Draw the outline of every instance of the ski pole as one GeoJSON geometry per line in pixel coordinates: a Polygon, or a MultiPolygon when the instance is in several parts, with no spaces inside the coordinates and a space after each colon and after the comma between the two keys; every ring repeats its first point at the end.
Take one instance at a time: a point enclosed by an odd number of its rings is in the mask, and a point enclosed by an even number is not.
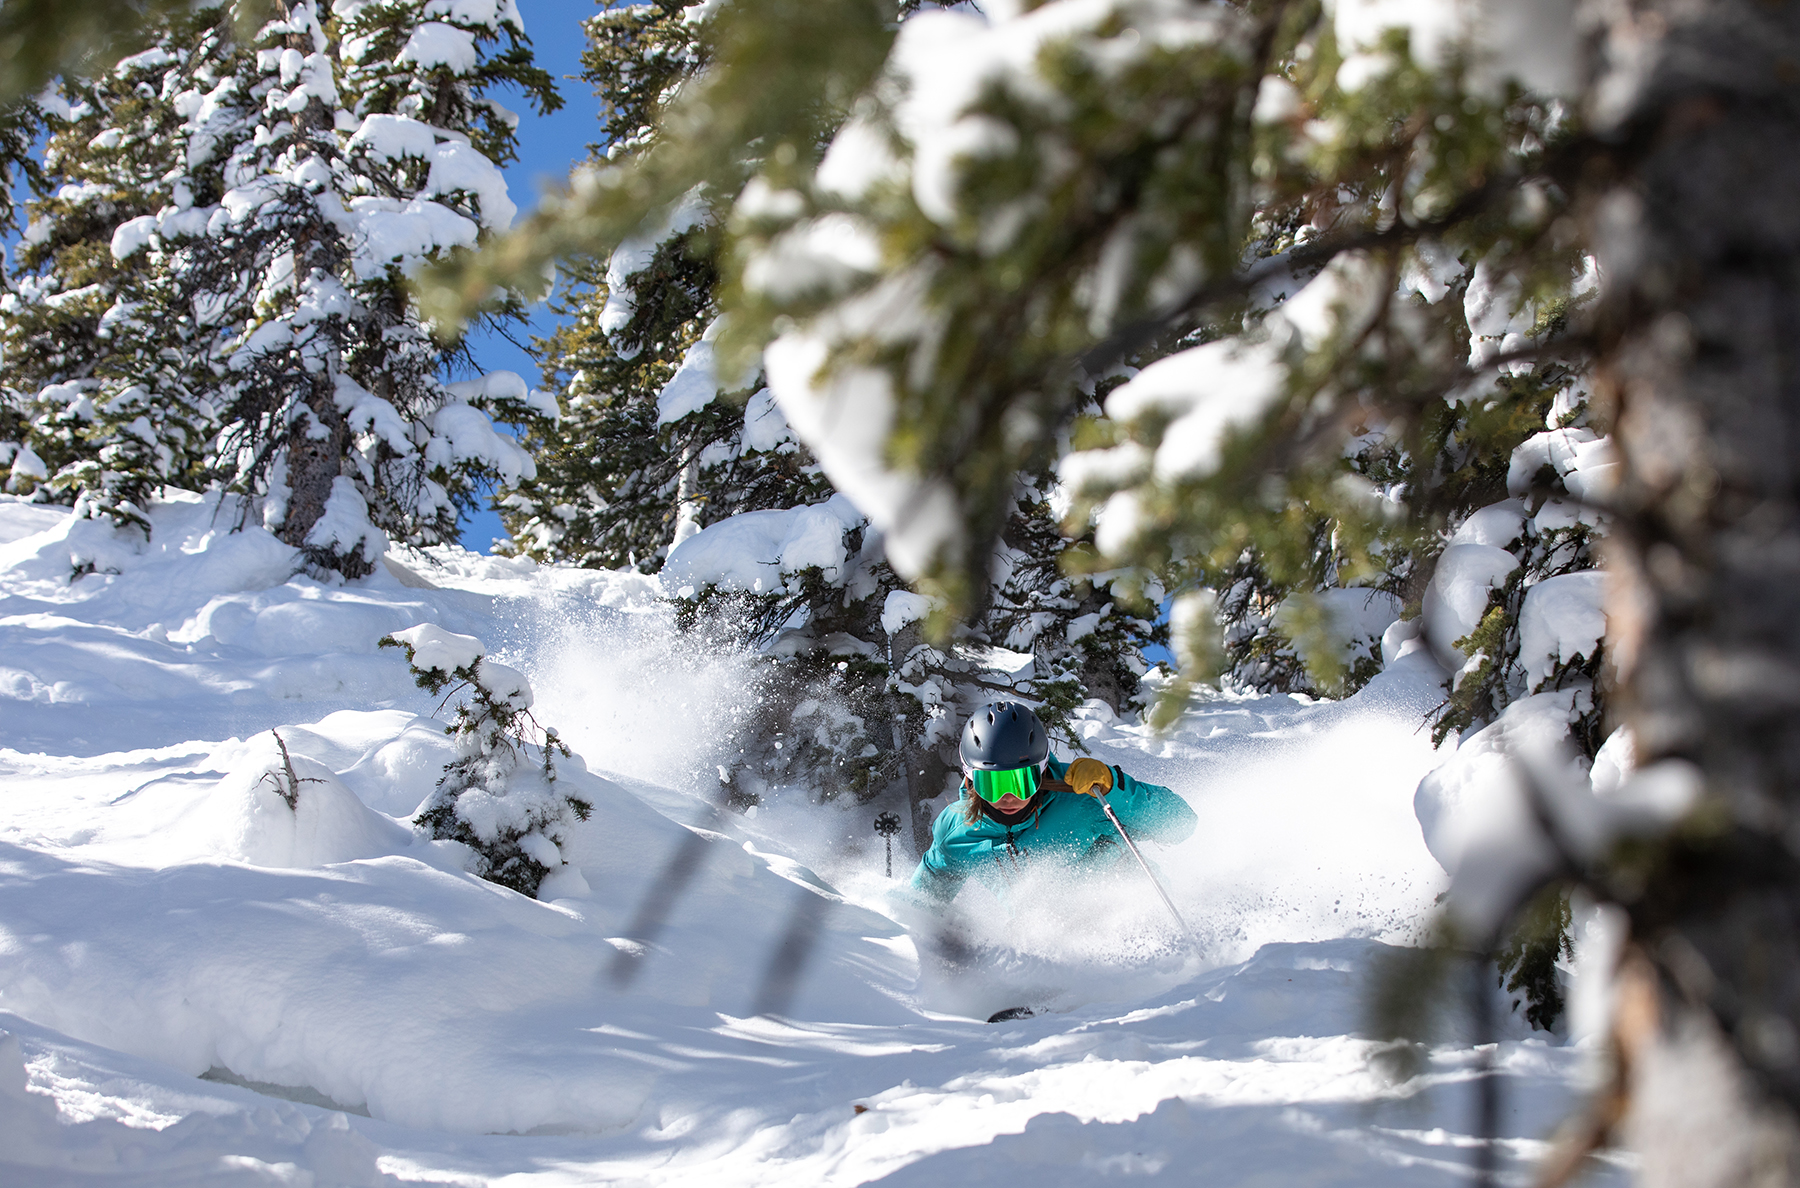
{"type": "Polygon", "coordinates": [[[1109,791],[1112,786],[1112,772],[1097,760],[1083,757],[1072,764],[1065,778],[1072,788],[1088,795],[1093,795],[1124,843],[1141,867],[1169,911],[1195,950],[1199,951],[1199,942],[1105,798],[1104,794],[1092,792],[1094,786],[1100,786],[1109,791]],[[1088,764],[1101,769],[1094,774],[1088,764]]]}
{"type": "Polygon", "coordinates": [[[875,817],[874,830],[886,840],[886,873],[889,878],[893,878],[892,859],[892,839],[901,829],[901,819],[896,813],[884,812],[875,817]]]}

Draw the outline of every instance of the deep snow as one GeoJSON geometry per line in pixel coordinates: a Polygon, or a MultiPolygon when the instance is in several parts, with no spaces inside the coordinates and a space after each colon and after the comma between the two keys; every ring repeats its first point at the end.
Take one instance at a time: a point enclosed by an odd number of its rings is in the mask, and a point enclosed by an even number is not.
{"type": "MultiPolygon", "coordinates": [[[[948,932],[891,895],[871,821],[877,809],[767,801],[752,818],[714,807],[718,753],[757,690],[752,660],[696,648],[673,634],[652,578],[535,566],[451,550],[399,555],[367,581],[332,587],[294,576],[294,553],[210,499],[158,504],[152,542],[47,507],[0,501],[0,1062],[0,1178],[10,1184],[862,1184],[1085,1183],[1131,1177],[1213,1183],[1441,1184],[1468,1178],[1479,1053],[1455,1011],[1417,1079],[1385,1081],[1361,1032],[1367,975],[1386,945],[1414,937],[1446,882],[1413,817],[1414,787],[1441,759],[1420,726],[1437,697],[1425,652],[1416,649],[1347,703],[1239,697],[1199,702],[1161,738],[1092,704],[1080,725],[1095,754],[1185,795],[1202,820],[1190,843],[1148,849],[1202,943],[1188,950],[1138,876],[1076,885],[1020,885],[1004,903],[970,887],[948,932]],[[562,776],[596,811],[562,846],[571,867],[538,903],[465,874],[458,846],[420,840],[406,823],[454,751],[385,634],[428,622],[473,637],[532,680],[536,713],[576,750],[562,776]],[[292,811],[264,777],[278,762],[277,729],[306,782],[292,811]],[[994,1027],[977,1020],[1024,1001],[1051,1013],[994,1027]]],[[[1492,1057],[1506,1098],[1500,1164],[1518,1179],[1577,1096],[1590,1050],[1509,1022],[1492,1057]]]]}

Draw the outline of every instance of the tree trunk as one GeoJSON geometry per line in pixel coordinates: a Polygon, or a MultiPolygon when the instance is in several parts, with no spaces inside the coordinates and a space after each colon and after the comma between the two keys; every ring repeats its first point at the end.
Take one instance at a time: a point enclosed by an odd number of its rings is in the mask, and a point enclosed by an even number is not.
{"type": "Polygon", "coordinates": [[[1600,6],[1599,38],[1612,72],[1594,90],[1618,147],[1585,181],[1584,209],[1607,283],[1599,318],[1602,395],[1610,401],[1624,470],[1607,558],[1614,582],[1609,609],[1620,712],[1636,733],[1640,765],[1677,760],[1701,778],[1701,806],[1669,840],[1614,866],[1615,892],[1627,908],[1652,1024],[1621,1037],[1628,1107],[1623,1136],[1642,1153],[1649,1185],[1800,1184],[1800,828],[1800,390],[1800,4],[1775,0],[1641,0],[1600,6]]]}
{"type": "Polygon", "coordinates": [[[319,376],[314,381],[312,398],[306,401],[306,413],[291,425],[286,453],[287,481],[290,491],[286,513],[278,533],[281,541],[304,552],[315,569],[336,571],[351,579],[370,573],[374,563],[359,550],[347,556],[335,549],[309,545],[306,539],[323,514],[351,446],[350,431],[334,402],[329,380],[319,376]]]}
{"type": "Polygon", "coordinates": [[[668,548],[670,553],[684,541],[701,531],[700,517],[701,513],[699,490],[699,462],[700,444],[695,440],[689,440],[684,447],[680,463],[681,468],[676,491],[676,518],[668,548]]]}

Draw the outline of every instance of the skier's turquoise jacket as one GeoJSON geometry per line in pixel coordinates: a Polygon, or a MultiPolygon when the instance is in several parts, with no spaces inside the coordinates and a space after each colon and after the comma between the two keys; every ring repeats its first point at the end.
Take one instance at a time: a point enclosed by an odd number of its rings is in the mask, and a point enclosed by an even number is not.
{"type": "MultiPolygon", "coordinates": [[[[966,797],[944,808],[935,819],[932,843],[911,879],[912,889],[941,904],[951,901],[971,875],[1002,894],[1008,881],[1025,863],[1104,867],[1130,859],[1110,822],[1094,797],[1070,791],[1044,790],[1033,799],[1032,808],[1009,826],[984,813],[971,822],[965,811],[966,797]]],[[[1180,842],[1192,834],[1198,821],[1192,809],[1171,789],[1138,781],[1114,767],[1114,788],[1105,798],[1134,841],[1180,842]]],[[[1050,778],[1061,782],[1069,766],[1052,756],[1048,761],[1050,778]]]]}

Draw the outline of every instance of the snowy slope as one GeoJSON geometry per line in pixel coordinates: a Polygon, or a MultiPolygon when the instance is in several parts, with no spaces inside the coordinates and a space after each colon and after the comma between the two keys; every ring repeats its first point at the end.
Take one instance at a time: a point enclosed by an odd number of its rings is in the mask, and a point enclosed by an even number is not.
{"type": "MultiPolygon", "coordinates": [[[[0,501],[0,1031],[0,1179],[10,1184],[391,1183],[891,1184],[1082,1183],[1126,1176],[1228,1183],[1456,1183],[1467,1173],[1477,1053],[1454,1019],[1422,1076],[1396,1085],[1379,1076],[1360,1030],[1366,974],[1386,943],[1406,941],[1445,882],[1412,817],[1413,787],[1439,759],[1418,726],[1434,701],[1428,673],[1401,663],[1348,703],[1308,705],[1287,697],[1203,702],[1160,739],[1092,705],[1082,723],[1094,752],[1190,798],[1202,826],[1182,847],[1150,849],[1200,942],[1187,948],[1140,880],[1018,888],[1006,903],[967,891],[950,932],[893,899],[864,810],[769,801],[752,819],[712,807],[715,752],[756,691],[755,665],[675,638],[647,579],[440,552],[399,557],[362,584],[329,587],[295,576],[293,553],[212,501],[158,505],[153,543],[43,507],[0,501]],[[459,846],[419,839],[406,823],[452,754],[428,700],[380,635],[426,621],[475,637],[534,681],[538,713],[583,756],[563,776],[596,810],[563,847],[571,866],[537,903],[466,874],[459,846]],[[279,762],[275,729],[308,782],[291,811],[263,775],[279,762]],[[1055,1012],[995,1027],[975,1020],[1024,1001],[1055,1012]]],[[[1493,1058],[1506,1095],[1502,1165],[1521,1170],[1573,1098],[1585,1051],[1511,1024],[1493,1058]]]]}

